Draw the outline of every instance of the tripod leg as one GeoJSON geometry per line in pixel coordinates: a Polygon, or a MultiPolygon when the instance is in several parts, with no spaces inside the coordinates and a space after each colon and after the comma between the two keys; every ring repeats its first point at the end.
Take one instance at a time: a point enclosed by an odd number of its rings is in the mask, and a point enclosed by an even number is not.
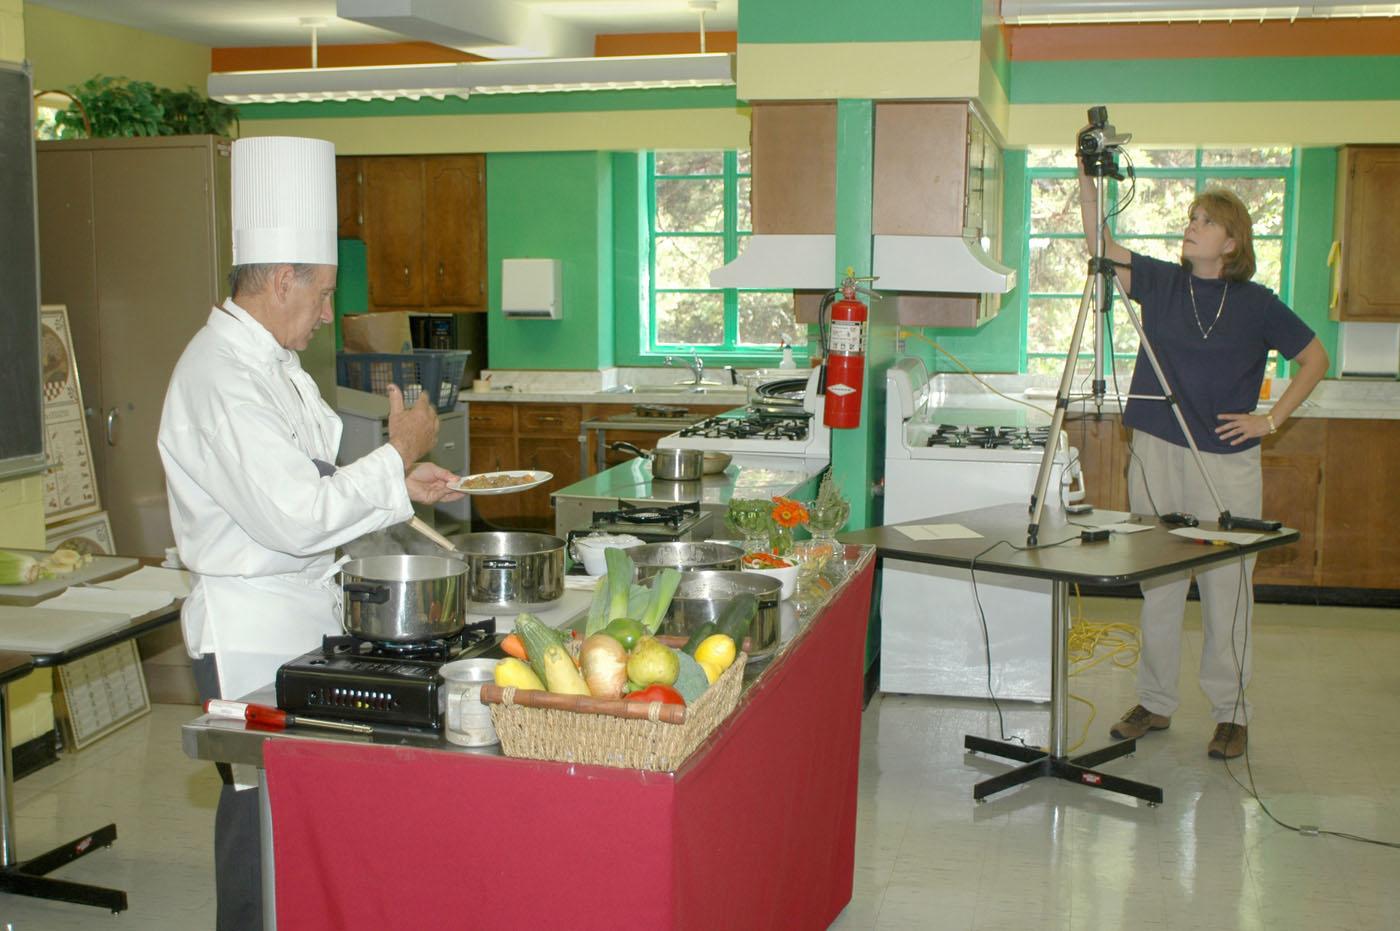
{"type": "Polygon", "coordinates": [[[1132,305],[1123,291],[1121,282],[1115,274],[1114,285],[1119,294],[1131,322],[1138,335],[1143,350],[1163,392],[1163,399],[1170,407],[1183,434],[1196,465],[1218,513],[1224,514],[1226,510],[1215,486],[1207,471],[1199,450],[1150,342],[1132,305]]]}
{"type": "Polygon", "coordinates": [[[1037,543],[1039,525],[1063,425],[1069,402],[1070,394],[1087,317],[1096,288],[1096,276],[1090,276],[1086,282],[1069,349],[1056,394],[1056,403],[1050,426],[1050,433],[1045,446],[1038,472],[1030,507],[1030,520],[1027,533],[1028,546],[1037,543]]]}

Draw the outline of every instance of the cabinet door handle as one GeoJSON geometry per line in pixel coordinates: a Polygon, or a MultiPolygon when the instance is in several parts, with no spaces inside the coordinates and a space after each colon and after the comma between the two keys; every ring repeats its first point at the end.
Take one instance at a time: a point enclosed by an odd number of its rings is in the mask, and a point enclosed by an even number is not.
{"type": "Polygon", "coordinates": [[[109,446],[113,446],[117,445],[116,427],[119,416],[118,408],[114,407],[108,411],[106,418],[105,433],[106,442],[109,446]]]}
{"type": "Polygon", "coordinates": [[[456,446],[456,442],[447,442],[442,445],[444,451],[454,450],[456,446]]]}
{"type": "Polygon", "coordinates": [[[537,419],[542,422],[555,423],[562,423],[562,418],[557,416],[539,415],[538,414],[537,419]]]}
{"type": "Polygon", "coordinates": [[[439,262],[437,273],[440,279],[444,277],[445,273],[445,266],[443,262],[439,262]]]}
{"type": "Polygon", "coordinates": [[[408,265],[403,266],[403,277],[406,284],[410,281],[410,270],[408,265]]]}

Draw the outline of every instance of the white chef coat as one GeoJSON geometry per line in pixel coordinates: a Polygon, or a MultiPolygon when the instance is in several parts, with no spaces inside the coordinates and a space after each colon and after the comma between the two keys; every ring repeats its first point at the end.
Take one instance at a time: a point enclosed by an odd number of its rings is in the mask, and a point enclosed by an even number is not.
{"type": "Polygon", "coordinates": [[[400,454],[388,443],[330,476],[322,476],[313,460],[334,463],[343,426],[293,352],[281,347],[270,332],[230,299],[214,310],[182,354],[168,388],[158,435],[173,528],[181,560],[197,579],[182,612],[183,637],[190,656],[215,652],[222,696],[234,699],[272,683],[279,665],[318,646],[323,635],[341,631],[333,549],[364,534],[405,521],[412,516],[400,454]]]}

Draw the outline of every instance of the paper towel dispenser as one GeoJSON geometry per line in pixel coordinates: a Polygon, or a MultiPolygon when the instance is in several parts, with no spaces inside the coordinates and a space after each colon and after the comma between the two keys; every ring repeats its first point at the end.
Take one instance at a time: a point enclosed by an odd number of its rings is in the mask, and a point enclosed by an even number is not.
{"type": "Polygon", "coordinates": [[[561,297],[561,261],[556,259],[512,258],[502,260],[501,293],[501,308],[504,317],[514,319],[560,319],[562,314],[561,297]]]}

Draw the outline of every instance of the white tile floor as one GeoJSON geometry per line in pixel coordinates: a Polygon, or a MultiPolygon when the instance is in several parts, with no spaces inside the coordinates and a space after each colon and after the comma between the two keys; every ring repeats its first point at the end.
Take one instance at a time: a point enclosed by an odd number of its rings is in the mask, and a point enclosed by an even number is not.
{"type": "MultiPolygon", "coordinates": [[[[1157,809],[1060,781],[1040,780],[975,806],[971,801],[972,783],[1004,770],[1003,762],[962,754],[964,733],[996,736],[996,716],[985,702],[885,696],[873,702],[864,717],[854,899],[833,927],[844,929],[1068,928],[1073,929],[1392,929],[1400,923],[1400,851],[1326,837],[1303,837],[1276,826],[1204,751],[1213,726],[1194,682],[1195,657],[1183,662],[1183,705],[1170,730],[1144,739],[1136,756],[1105,764],[1104,770],[1162,786],[1167,798],[1157,809]]],[[[1260,606],[1251,757],[1256,785],[1282,820],[1400,841],[1400,687],[1400,611],[1260,606]]],[[[195,713],[190,706],[156,706],[151,715],[16,784],[18,851],[26,857],[113,820],[118,824],[118,843],[58,872],[63,877],[127,889],[132,907],[120,920],[98,910],[0,895],[0,931],[55,931],[120,926],[145,931],[186,931],[213,927],[211,828],[218,783],[211,767],[183,757],[177,727],[195,713]]],[[[1097,705],[1086,747],[1102,745],[1110,722],[1133,703],[1133,673],[1104,664],[1071,680],[1074,692],[1097,705]]],[[[1046,739],[1044,706],[1009,704],[1006,728],[1033,743],[1046,739]]],[[[1091,620],[1132,619],[1136,601],[1086,600],[1091,620]]],[[[1075,741],[1090,715],[1086,705],[1070,705],[1075,741]]],[[[1199,625],[1188,623],[1187,650],[1199,651],[1199,625]]]]}

